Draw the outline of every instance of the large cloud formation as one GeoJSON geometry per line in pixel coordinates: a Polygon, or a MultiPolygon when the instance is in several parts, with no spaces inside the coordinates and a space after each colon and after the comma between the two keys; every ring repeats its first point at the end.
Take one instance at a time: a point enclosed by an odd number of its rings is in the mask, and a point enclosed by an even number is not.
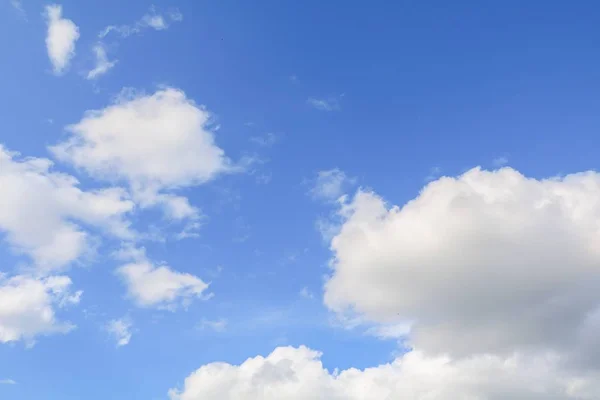
{"type": "Polygon", "coordinates": [[[418,197],[401,207],[388,207],[383,199],[372,192],[359,191],[341,210],[344,220],[339,233],[331,242],[333,274],[325,286],[325,304],[338,313],[350,309],[366,319],[379,323],[407,320],[413,323],[410,339],[413,345],[424,351],[462,356],[477,353],[499,353],[532,348],[570,348],[582,332],[589,328],[592,315],[599,307],[600,254],[600,174],[592,172],[569,175],[563,178],[538,180],[526,177],[513,169],[507,168],[492,172],[475,168],[456,178],[442,178],[426,186],[418,197]]]}
{"type": "Polygon", "coordinates": [[[504,400],[508,399],[527,400],[539,400],[596,399],[600,394],[600,375],[588,374],[584,376],[574,375],[562,370],[552,356],[540,357],[513,356],[506,359],[494,356],[478,357],[454,362],[446,357],[429,358],[418,352],[411,352],[391,363],[363,370],[351,369],[331,373],[322,366],[319,353],[304,347],[297,348],[280,347],[266,357],[259,356],[247,360],[239,366],[222,363],[214,363],[203,366],[187,377],[181,389],[170,389],[170,400],[393,400],[400,399],[423,400],[504,400]]]}
{"type": "Polygon", "coordinates": [[[207,364],[188,376],[182,388],[170,390],[171,400],[252,399],[330,399],[343,400],[400,399],[429,400],[466,399],[473,400],[536,399],[571,400],[600,398],[600,298],[599,294],[600,262],[600,174],[588,172],[547,179],[531,179],[510,168],[487,172],[477,167],[457,177],[444,177],[428,184],[416,198],[401,206],[391,206],[373,191],[360,190],[351,198],[341,199],[337,217],[342,222],[331,241],[331,273],[324,287],[324,302],[334,313],[370,324],[373,331],[397,332],[413,348],[394,362],[360,371],[353,369],[330,374],[319,361],[320,354],[305,348],[277,348],[270,356],[252,358],[238,366],[221,363],[207,364]],[[395,326],[410,328],[388,329],[395,326]]]}

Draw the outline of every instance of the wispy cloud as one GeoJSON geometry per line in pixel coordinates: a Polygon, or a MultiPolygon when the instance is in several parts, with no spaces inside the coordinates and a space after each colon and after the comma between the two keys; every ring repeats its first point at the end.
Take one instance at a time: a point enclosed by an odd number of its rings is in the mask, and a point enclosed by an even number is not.
{"type": "Polygon", "coordinates": [[[262,147],[270,147],[274,145],[278,140],[277,136],[273,133],[266,133],[265,135],[259,136],[255,136],[250,138],[250,141],[262,147]]]}
{"type": "Polygon", "coordinates": [[[112,320],[108,323],[106,329],[111,336],[115,339],[117,343],[117,347],[121,347],[126,345],[130,342],[132,335],[131,329],[132,327],[132,322],[126,317],[121,319],[112,320]]]}
{"type": "Polygon", "coordinates": [[[430,169],[429,174],[425,177],[425,181],[427,181],[427,182],[435,180],[440,177],[442,171],[440,167],[436,166],[430,169]]]}
{"type": "Polygon", "coordinates": [[[198,326],[200,330],[204,330],[208,329],[212,330],[216,332],[223,332],[226,330],[227,326],[227,320],[223,319],[215,320],[209,320],[203,319],[198,326]]]}
{"type": "Polygon", "coordinates": [[[16,385],[17,383],[17,382],[11,379],[0,379],[0,384],[5,385],[16,385]]]}
{"type": "Polygon", "coordinates": [[[334,169],[319,171],[311,189],[308,194],[315,199],[327,201],[335,201],[343,195],[348,186],[352,185],[356,182],[355,178],[348,177],[345,172],[337,168],[332,168],[334,169]]]}
{"type": "Polygon", "coordinates": [[[111,69],[117,64],[118,60],[109,61],[106,52],[104,45],[101,43],[99,43],[94,46],[93,51],[95,55],[96,59],[96,65],[93,69],[89,71],[86,78],[89,80],[95,79],[103,75],[111,69]]]}
{"type": "Polygon", "coordinates": [[[303,297],[307,299],[314,299],[314,294],[307,288],[309,287],[303,287],[299,293],[301,297],[303,297]]]}
{"type": "Polygon", "coordinates": [[[183,15],[176,9],[167,12],[165,17],[163,14],[157,13],[155,8],[151,7],[148,13],[141,17],[139,20],[132,24],[118,25],[110,25],[104,28],[98,35],[100,39],[104,38],[112,32],[117,34],[122,37],[127,37],[141,32],[146,29],[163,30],[168,29],[171,23],[180,21],[183,19],[183,15]]]}
{"type": "Polygon", "coordinates": [[[307,102],[310,106],[318,110],[323,111],[337,111],[341,110],[341,106],[338,97],[320,98],[316,98],[312,97],[307,100],[307,102]]]}
{"type": "Polygon", "coordinates": [[[504,156],[501,156],[496,158],[492,162],[495,167],[501,167],[509,163],[508,157],[504,156]]]}

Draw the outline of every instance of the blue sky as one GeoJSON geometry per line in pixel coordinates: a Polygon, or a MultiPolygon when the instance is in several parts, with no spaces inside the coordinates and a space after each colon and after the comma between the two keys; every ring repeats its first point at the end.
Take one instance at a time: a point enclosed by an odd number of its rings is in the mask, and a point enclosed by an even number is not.
{"type": "MultiPolygon", "coordinates": [[[[48,47],[50,3],[31,0],[0,2],[0,34],[2,93],[0,98],[1,144],[5,151],[21,153],[5,159],[20,177],[32,176],[27,157],[50,160],[55,164],[39,174],[63,173],[79,180],[78,189],[108,202],[102,189],[119,188],[113,199],[119,211],[101,211],[82,200],[52,189],[22,190],[4,170],[5,216],[0,216],[0,269],[5,289],[16,276],[42,283],[55,276],[70,278],[70,300],[51,302],[57,320],[77,326],[68,332],[36,333],[29,337],[2,335],[23,315],[7,291],[0,309],[0,386],[0,398],[37,399],[164,399],[171,388],[179,388],[183,400],[197,399],[183,389],[184,379],[199,367],[218,361],[236,365],[281,346],[303,346],[323,352],[321,360],[327,370],[372,367],[393,361],[403,350],[404,333],[381,339],[373,328],[437,317],[419,300],[397,319],[389,317],[388,301],[376,293],[403,292],[400,261],[389,263],[391,270],[382,270],[387,247],[374,239],[391,237],[390,249],[402,248],[407,221],[382,236],[363,231],[364,254],[354,254],[347,236],[362,226],[358,190],[400,207],[418,196],[431,181],[432,199],[441,196],[445,176],[456,177],[477,166],[492,171],[501,168],[544,185],[546,178],[596,169],[599,127],[598,6],[591,2],[428,2],[342,2],[134,0],[62,1],[59,19],[75,25],[78,39],[68,42],[69,28],[55,32],[60,42],[54,60],[48,47]],[[150,263],[153,272],[167,265],[173,279],[191,279],[173,297],[147,300],[121,267],[150,263]],[[37,251],[54,228],[74,225],[90,239],[90,248],[54,265],[37,251]],[[197,145],[200,150],[222,149],[225,157],[206,167],[203,153],[186,158],[175,153],[197,145]],[[112,130],[122,136],[139,131],[131,140],[101,143],[109,156],[99,150],[97,134],[112,130]],[[113,65],[92,78],[88,74],[98,63],[93,48],[101,48],[113,65]],[[110,321],[124,323],[131,337],[119,346],[110,321]],[[385,278],[366,288],[357,284],[370,273],[371,263],[385,278]],[[101,113],[110,110],[139,110],[129,122],[101,113]],[[190,207],[182,217],[173,217],[173,195],[190,207]],[[115,257],[116,250],[145,248],[146,256],[115,257]],[[47,232],[25,216],[41,210],[47,232]],[[168,101],[157,93],[175,94],[170,115],[161,111],[168,101]],[[355,324],[342,317],[344,306],[351,307],[355,324]],[[149,146],[150,157],[131,155],[149,146]],[[22,234],[41,237],[33,246],[22,234]],[[160,153],[161,140],[174,151],[160,153]],[[191,295],[200,282],[210,286],[191,295]],[[114,233],[124,225],[134,233],[114,233]],[[195,126],[193,120],[206,117],[209,121],[195,126]],[[98,35],[109,26],[117,27],[102,37],[98,35]],[[372,262],[370,248],[381,250],[372,262]],[[155,108],[137,102],[156,101],[155,108]]],[[[496,189],[521,178],[502,181],[475,173],[464,182],[484,181],[496,189]]],[[[416,334],[408,337],[426,350],[438,348],[416,334]]],[[[541,227],[556,220],[534,219],[530,226],[541,227]]],[[[589,206],[584,214],[596,221],[596,206],[589,206]]],[[[50,250],[60,252],[65,242],[51,242],[50,250]]],[[[526,340],[515,340],[509,347],[519,351],[526,340]]],[[[587,185],[566,183],[558,191],[587,185]]],[[[593,191],[576,196],[593,201],[593,191]]],[[[549,340],[548,349],[564,351],[549,340]]],[[[39,323],[30,319],[18,328],[39,323]]]]}

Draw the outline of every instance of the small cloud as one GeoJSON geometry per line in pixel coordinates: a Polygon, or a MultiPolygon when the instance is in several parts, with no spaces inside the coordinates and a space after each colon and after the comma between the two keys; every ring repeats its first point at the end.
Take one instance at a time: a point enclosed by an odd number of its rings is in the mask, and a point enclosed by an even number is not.
{"type": "Polygon", "coordinates": [[[103,75],[111,69],[117,64],[118,60],[110,61],[109,62],[104,45],[99,43],[94,46],[93,51],[95,55],[96,61],[96,65],[93,69],[89,71],[86,78],[89,80],[95,79],[103,75]]]}
{"type": "Polygon", "coordinates": [[[299,293],[300,295],[301,296],[307,299],[314,299],[314,295],[307,287],[303,287],[299,293]]]}
{"type": "Polygon", "coordinates": [[[328,201],[329,202],[338,200],[344,193],[347,187],[348,186],[354,184],[356,180],[347,176],[344,172],[337,168],[332,168],[334,169],[319,171],[317,174],[317,178],[315,179],[313,188],[308,193],[315,199],[328,201]]]}
{"type": "Polygon", "coordinates": [[[509,161],[507,157],[506,156],[502,156],[494,159],[493,162],[492,162],[495,167],[501,167],[507,164],[508,164],[509,161]]]}
{"type": "Polygon", "coordinates": [[[223,332],[226,330],[227,326],[227,320],[223,319],[215,320],[215,321],[203,319],[198,326],[199,329],[204,330],[208,329],[212,330],[216,332],[223,332]]]}
{"type": "Polygon", "coordinates": [[[151,7],[148,13],[147,13],[134,23],[130,25],[110,25],[106,27],[99,33],[98,37],[101,39],[105,37],[112,32],[113,32],[122,37],[127,37],[132,35],[141,33],[145,29],[150,28],[156,30],[165,30],[169,28],[171,22],[181,22],[184,16],[176,9],[168,12],[166,17],[161,14],[157,13],[154,7],[151,7]]]}
{"type": "Polygon", "coordinates": [[[106,327],[107,332],[112,336],[113,336],[117,343],[117,347],[121,347],[129,344],[132,334],[131,330],[132,326],[132,322],[127,317],[123,318],[109,321],[106,327]]]}
{"type": "Polygon", "coordinates": [[[0,384],[3,385],[15,385],[18,383],[12,379],[0,379],[0,384]]]}
{"type": "Polygon", "coordinates": [[[261,184],[269,184],[272,179],[272,174],[261,174],[256,176],[256,183],[261,184]]]}
{"type": "Polygon", "coordinates": [[[339,99],[336,97],[332,97],[325,99],[313,98],[309,98],[307,101],[308,104],[314,108],[321,111],[337,111],[341,110],[339,99]]]}
{"type": "Polygon", "coordinates": [[[270,147],[274,145],[277,141],[278,140],[277,136],[273,133],[267,133],[266,135],[260,136],[250,137],[250,141],[262,147],[270,147]]]}
{"type": "Polygon", "coordinates": [[[436,166],[431,168],[428,175],[425,177],[425,181],[431,181],[435,180],[440,177],[441,173],[441,168],[436,166]]]}
{"type": "Polygon", "coordinates": [[[11,0],[10,3],[15,10],[24,18],[26,18],[26,13],[23,7],[21,0],[11,0]]]}
{"type": "Polygon", "coordinates": [[[298,83],[299,81],[299,79],[297,75],[294,74],[289,77],[290,81],[294,83],[298,83]]]}
{"type": "Polygon", "coordinates": [[[45,7],[45,15],[47,26],[46,46],[48,55],[53,67],[53,71],[55,75],[61,75],[69,67],[71,60],[75,55],[75,45],[80,35],[78,26],[70,19],[63,18],[62,13],[62,6],[54,4],[45,7]]]}

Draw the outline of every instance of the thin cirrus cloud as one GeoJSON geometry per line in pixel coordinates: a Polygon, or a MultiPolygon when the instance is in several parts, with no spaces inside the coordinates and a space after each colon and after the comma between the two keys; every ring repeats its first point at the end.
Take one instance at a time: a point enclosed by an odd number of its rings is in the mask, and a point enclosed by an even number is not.
{"type": "Polygon", "coordinates": [[[87,73],[86,77],[88,80],[92,80],[96,79],[105,74],[117,64],[117,60],[109,61],[106,50],[102,43],[99,43],[94,46],[93,50],[96,60],[95,67],[87,73]]]}
{"type": "Polygon", "coordinates": [[[168,29],[172,23],[182,21],[183,15],[176,9],[169,11],[165,15],[156,12],[155,8],[151,8],[149,12],[132,24],[118,25],[110,25],[104,28],[98,35],[99,39],[102,39],[108,36],[109,34],[114,33],[122,37],[126,37],[140,33],[146,29],[163,30],[168,29]]]}
{"type": "Polygon", "coordinates": [[[316,98],[312,97],[307,100],[307,104],[312,107],[320,111],[328,111],[328,112],[341,110],[341,107],[339,97],[320,98],[316,98]]]}
{"type": "Polygon", "coordinates": [[[149,29],[160,31],[168,29],[172,23],[182,21],[183,15],[176,9],[168,11],[166,14],[157,13],[153,6],[150,11],[133,24],[117,25],[110,25],[104,28],[98,35],[98,41],[93,48],[95,59],[95,67],[89,71],[85,77],[89,80],[95,80],[99,78],[116,66],[118,60],[109,60],[109,59],[104,41],[112,32],[121,38],[126,38],[135,34],[141,34],[144,30],[149,29]]]}
{"type": "Polygon", "coordinates": [[[356,178],[348,177],[345,172],[337,168],[333,168],[333,169],[318,171],[312,187],[309,191],[309,195],[315,199],[330,202],[336,201],[343,195],[348,188],[356,182],[356,178]]]}
{"type": "Polygon", "coordinates": [[[45,11],[45,16],[47,23],[47,31],[46,42],[47,52],[53,68],[53,72],[57,75],[64,73],[69,66],[72,59],[75,55],[75,46],[80,35],[78,26],[73,21],[62,16],[62,6],[55,4],[46,6],[45,11]]]}

